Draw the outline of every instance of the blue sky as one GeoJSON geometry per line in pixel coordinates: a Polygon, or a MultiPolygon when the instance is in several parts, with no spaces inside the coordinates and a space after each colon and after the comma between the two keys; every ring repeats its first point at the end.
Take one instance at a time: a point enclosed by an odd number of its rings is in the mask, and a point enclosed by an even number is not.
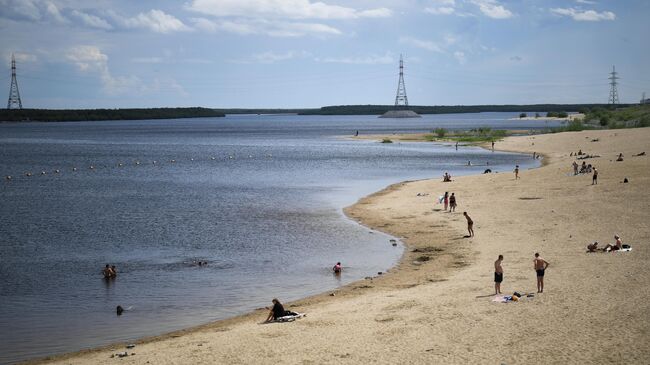
{"type": "Polygon", "coordinates": [[[619,86],[620,102],[638,102],[643,91],[650,93],[650,0],[364,0],[348,1],[326,0],[160,0],[156,1],[22,0],[0,0],[0,56],[6,67],[0,79],[9,92],[11,53],[15,53],[18,65],[18,80],[24,108],[70,108],[191,106],[222,107],[315,107],[344,104],[392,104],[396,92],[399,55],[404,54],[406,91],[411,105],[570,103],[606,103],[609,95],[608,74],[614,64],[621,78],[619,86]]]}

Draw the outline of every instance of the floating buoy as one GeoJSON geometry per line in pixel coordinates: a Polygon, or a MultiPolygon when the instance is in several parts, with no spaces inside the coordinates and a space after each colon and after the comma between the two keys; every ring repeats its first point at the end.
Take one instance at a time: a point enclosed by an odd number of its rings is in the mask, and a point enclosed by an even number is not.
{"type": "Polygon", "coordinates": [[[55,173],[57,174],[61,172],[60,171],[59,169],[55,169],[54,172],[55,173]]]}
{"type": "Polygon", "coordinates": [[[25,176],[29,177],[33,175],[32,174],[31,172],[27,172],[26,174],[25,172],[25,176]]]}
{"type": "Polygon", "coordinates": [[[137,161],[136,160],[135,165],[140,165],[140,163],[141,162],[137,161]]]}
{"type": "Polygon", "coordinates": [[[72,168],[73,171],[77,171],[77,168],[75,167],[72,168]]]}
{"type": "Polygon", "coordinates": [[[169,161],[172,163],[175,163],[177,161],[173,159],[169,161]]]}
{"type": "Polygon", "coordinates": [[[253,156],[251,155],[247,156],[250,158],[253,158],[253,156]]]}
{"type": "Polygon", "coordinates": [[[216,158],[215,157],[211,157],[211,160],[215,160],[216,158]]]}
{"type": "Polygon", "coordinates": [[[234,158],[231,154],[229,157],[229,159],[233,159],[234,158]]]}
{"type": "Polygon", "coordinates": [[[44,170],[43,172],[42,170],[41,175],[46,175],[47,174],[44,170]]]}
{"type": "Polygon", "coordinates": [[[189,160],[194,161],[194,159],[192,158],[189,160]]]}
{"type": "Polygon", "coordinates": [[[12,178],[12,176],[11,175],[7,175],[5,178],[7,179],[5,180],[11,180],[12,178]]]}
{"type": "Polygon", "coordinates": [[[124,165],[122,163],[118,163],[118,167],[122,167],[124,165]]]}
{"type": "Polygon", "coordinates": [[[93,170],[95,168],[93,167],[95,166],[91,165],[90,164],[89,169],[93,170]]]}

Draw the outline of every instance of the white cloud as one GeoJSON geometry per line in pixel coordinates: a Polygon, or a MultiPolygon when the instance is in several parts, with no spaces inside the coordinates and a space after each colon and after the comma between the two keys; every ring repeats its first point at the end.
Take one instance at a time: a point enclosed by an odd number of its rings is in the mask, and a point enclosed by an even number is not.
{"type": "Polygon", "coordinates": [[[512,61],[519,62],[523,61],[523,58],[520,56],[514,55],[516,56],[511,56],[509,59],[512,61]]]}
{"type": "Polygon", "coordinates": [[[575,0],[577,3],[593,5],[593,4],[597,4],[596,3],[595,1],[585,0],[575,0]]]}
{"type": "Polygon", "coordinates": [[[114,77],[110,72],[108,66],[108,56],[102,53],[100,49],[94,46],[77,46],[69,49],[66,54],[66,58],[77,66],[82,72],[94,72],[98,73],[105,91],[110,94],[117,94],[140,89],[142,84],[138,78],[133,76],[127,77],[114,77]]]}
{"type": "Polygon", "coordinates": [[[357,64],[359,65],[380,64],[388,64],[395,63],[395,59],[393,57],[390,53],[386,53],[386,54],[382,56],[378,55],[360,56],[354,57],[347,57],[337,58],[335,57],[319,58],[314,59],[318,62],[329,63],[357,64]]]}
{"type": "Polygon", "coordinates": [[[593,10],[587,10],[585,11],[573,8],[553,8],[549,10],[553,13],[564,16],[568,16],[572,18],[577,21],[591,21],[612,20],[616,20],[616,15],[612,12],[608,11],[604,11],[600,13],[593,10]]]}
{"type": "Polygon", "coordinates": [[[164,59],[160,57],[137,57],[130,60],[135,63],[154,64],[163,63],[164,59]]]}
{"type": "Polygon", "coordinates": [[[12,54],[13,55],[17,63],[19,63],[36,62],[38,59],[36,55],[28,53],[22,52],[17,52],[5,51],[2,58],[5,60],[4,64],[9,64],[11,61],[12,54]]]}
{"type": "Polygon", "coordinates": [[[282,53],[277,53],[269,51],[267,52],[259,53],[252,55],[249,59],[233,61],[236,63],[243,63],[247,64],[254,63],[262,63],[267,64],[299,58],[307,57],[311,54],[305,51],[289,51],[282,53]]]}
{"type": "Polygon", "coordinates": [[[435,52],[444,53],[444,51],[436,42],[422,40],[410,37],[401,37],[399,40],[400,43],[424,49],[435,52]]]}
{"type": "Polygon", "coordinates": [[[36,1],[28,0],[0,0],[0,17],[11,19],[38,21],[42,18],[41,12],[36,1]]]}
{"type": "Polygon", "coordinates": [[[49,16],[57,22],[63,24],[67,24],[68,20],[62,15],[57,7],[54,3],[48,1],[45,3],[47,14],[48,12],[49,16]]]}
{"type": "Polygon", "coordinates": [[[392,11],[386,8],[382,8],[363,10],[359,10],[352,8],[335,5],[329,5],[323,2],[312,2],[308,0],[193,0],[186,8],[204,14],[221,17],[277,18],[302,19],[314,18],[315,19],[350,19],[368,17],[387,17],[392,15],[392,11]]]}
{"type": "Polygon", "coordinates": [[[72,10],[71,15],[76,17],[80,19],[84,24],[91,27],[101,29],[110,30],[114,28],[105,20],[97,16],[85,13],[77,10],[72,10]]]}
{"type": "Polygon", "coordinates": [[[460,51],[456,51],[453,55],[459,63],[460,64],[462,65],[466,63],[466,56],[464,52],[460,51]]]}
{"type": "Polygon", "coordinates": [[[316,23],[296,23],[276,21],[254,20],[249,19],[219,20],[215,21],[204,18],[193,18],[194,27],[200,30],[211,33],[222,32],[233,33],[243,35],[266,35],[276,37],[298,37],[308,35],[314,35],[318,36],[329,35],[339,35],[343,33],[336,28],[324,24],[316,23]]]}
{"type": "Polygon", "coordinates": [[[472,3],[478,6],[481,12],[485,15],[491,18],[498,19],[504,19],[511,18],[514,14],[509,10],[507,9],[496,0],[471,0],[472,3]]]}
{"type": "Polygon", "coordinates": [[[436,15],[450,15],[454,13],[455,9],[451,7],[438,7],[434,8],[428,7],[429,8],[425,8],[425,12],[436,15]]]}
{"type": "Polygon", "coordinates": [[[121,22],[126,28],[144,28],[159,33],[169,33],[179,31],[185,31],[192,30],[181,21],[175,17],[157,9],[153,9],[146,13],[141,13],[134,17],[130,18],[124,18],[114,14],[115,19],[121,22]]]}

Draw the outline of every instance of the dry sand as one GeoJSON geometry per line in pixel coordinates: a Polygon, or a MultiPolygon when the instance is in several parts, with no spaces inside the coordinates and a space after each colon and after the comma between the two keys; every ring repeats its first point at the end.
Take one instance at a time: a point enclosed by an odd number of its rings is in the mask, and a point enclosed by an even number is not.
{"type": "Polygon", "coordinates": [[[555,363],[619,363],[650,364],[650,260],[648,216],[650,212],[650,156],[632,157],[642,151],[650,154],[650,128],[641,129],[592,131],[507,138],[495,146],[501,150],[542,153],[545,158],[543,168],[522,171],[520,180],[515,181],[512,171],[460,178],[448,184],[433,180],[399,183],[360,201],[345,212],[369,227],[403,237],[408,247],[402,262],[387,275],[355,283],[331,296],[325,294],[297,302],[291,309],[308,313],[306,318],[283,324],[260,324],[267,312],[259,312],[142,342],[128,352],[136,355],[111,359],[111,354],[126,350],[121,345],[55,358],[52,364],[278,364],[367,363],[484,363],[488,364],[555,363]],[[518,303],[493,303],[493,263],[499,253],[505,255],[503,292],[536,292],[536,278],[532,265],[533,253],[538,251],[550,264],[546,275],[545,292],[518,303]],[[570,152],[579,150],[602,157],[586,160],[600,170],[598,185],[591,185],[591,176],[572,176],[570,152]],[[585,253],[585,246],[596,239],[603,244],[613,241],[615,232],[634,249],[628,253],[585,253]],[[444,191],[454,191],[458,197],[458,212],[442,212],[433,200],[444,191]],[[463,211],[468,211],[475,223],[476,238],[467,239],[463,211]],[[623,162],[614,161],[620,151],[626,156],[623,162]],[[625,176],[631,181],[627,185],[621,182],[625,176]]]}

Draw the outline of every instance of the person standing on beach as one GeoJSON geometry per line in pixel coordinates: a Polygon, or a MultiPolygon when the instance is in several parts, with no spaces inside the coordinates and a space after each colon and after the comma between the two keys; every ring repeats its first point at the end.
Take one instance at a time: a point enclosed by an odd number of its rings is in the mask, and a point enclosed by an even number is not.
{"type": "Polygon", "coordinates": [[[519,167],[517,164],[514,170],[515,176],[516,181],[518,178],[519,180],[519,167]]]}
{"type": "Polygon", "coordinates": [[[494,264],[495,268],[494,280],[495,282],[495,295],[497,294],[501,294],[500,287],[501,283],[503,280],[503,270],[501,264],[503,259],[503,255],[499,255],[497,260],[496,260],[494,264]]]}
{"type": "Polygon", "coordinates": [[[467,237],[472,237],[474,236],[473,225],[473,221],[467,213],[468,212],[463,212],[463,214],[467,220],[469,236],[467,237]]]}
{"type": "Polygon", "coordinates": [[[538,293],[542,293],[544,288],[544,275],[546,269],[550,264],[541,257],[540,257],[539,253],[535,253],[534,268],[536,272],[537,278],[537,285],[538,293]]]}
{"type": "Polygon", "coordinates": [[[494,152],[495,142],[493,141],[491,142],[492,152],[494,152]]]}
{"type": "Polygon", "coordinates": [[[444,211],[446,211],[448,210],[449,200],[449,196],[448,192],[445,192],[443,199],[444,205],[444,211]]]}
{"type": "Polygon", "coordinates": [[[574,175],[578,175],[578,168],[579,166],[575,160],[572,165],[573,165],[574,175]]]}
{"type": "Polygon", "coordinates": [[[455,212],[456,204],[457,206],[456,200],[455,193],[452,192],[451,196],[449,198],[449,202],[450,206],[449,211],[451,212],[455,212]]]}
{"type": "Polygon", "coordinates": [[[597,184],[598,184],[597,180],[598,178],[598,171],[594,166],[593,168],[593,174],[592,181],[592,185],[597,184]]]}
{"type": "Polygon", "coordinates": [[[458,141],[456,141],[455,146],[456,152],[458,149],[458,141]]]}

